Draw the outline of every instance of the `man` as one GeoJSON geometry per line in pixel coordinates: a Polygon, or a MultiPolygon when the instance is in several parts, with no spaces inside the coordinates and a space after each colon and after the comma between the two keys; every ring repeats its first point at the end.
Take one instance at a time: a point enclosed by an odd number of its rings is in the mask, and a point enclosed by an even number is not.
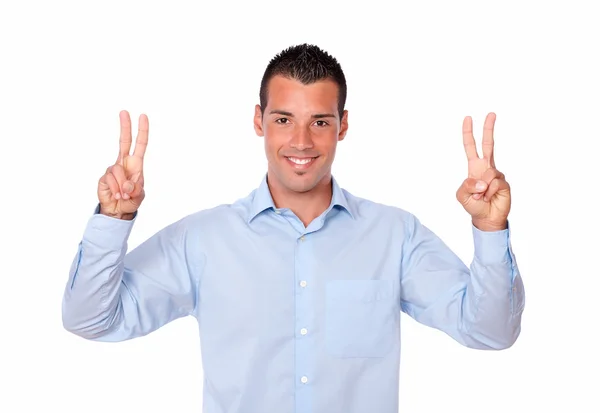
{"type": "Polygon", "coordinates": [[[443,331],[464,346],[480,349],[506,349],[518,338],[525,293],[510,244],[508,217],[511,201],[509,184],[495,166],[493,154],[493,113],[485,120],[482,158],[478,156],[469,117],[463,123],[463,139],[468,161],[468,176],[457,191],[457,199],[471,216],[475,255],[469,268],[411,213],[356,197],[340,187],[330,172],[337,144],[348,130],[348,113],[345,109],[346,80],[336,59],[312,44],[286,48],[269,63],[260,86],[260,104],[255,107],[254,129],[264,140],[269,169],[258,188],[236,202],[195,213],[169,225],[127,254],[127,240],[144,197],[143,159],[148,141],[148,118],[142,114],[133,154],[130,118],[126,111],[120,114],[121,132],[119,157],[100,179],[98,186],[99,204],[84,233],[64,294],[63,317],[65,329],[86,339],[115,342],[143,336],[180,317],[195,316],[200,326],[204,373],[204,413],[394,413],[398,411],[398,373],[400,349],[400,311],[405,312],[419,322],[443,331]]]}

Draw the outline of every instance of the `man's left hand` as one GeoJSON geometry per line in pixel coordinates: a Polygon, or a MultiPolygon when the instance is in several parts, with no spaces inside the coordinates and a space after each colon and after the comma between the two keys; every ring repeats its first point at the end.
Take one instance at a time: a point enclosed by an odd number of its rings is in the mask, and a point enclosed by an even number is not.
{"type": "Polygon", "coordinates": [[[511,205],[511,198],[510,187],[503,174],[496,169],[494,159],[494,139],[493,134],[496,115],[490,112],[485,119],[482,146],[482,153],[483,157],[479,158],[474,138],[471,117],[467,116],[463,122],[463,142],[468,162],[468,177],[459,188],[456,193],[457,199],[471,216],[473,225],[484,231],[496,231],[506,229],[508,224],[508,216],[511,205]]]}

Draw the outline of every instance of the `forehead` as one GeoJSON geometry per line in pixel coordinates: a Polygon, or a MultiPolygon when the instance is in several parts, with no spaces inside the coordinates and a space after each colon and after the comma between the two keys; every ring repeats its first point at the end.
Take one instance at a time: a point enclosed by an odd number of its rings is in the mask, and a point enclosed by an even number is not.
{"type": "Polygon", "coordinates": [[[268,84],[267,91],[268,95],[267,106],[271,108],[282,105],[289,106],[319,106],[331,110],[331,106],[337,109],[338,91],[338,86],[333,80],[327,79],[322,80],[308,84],[304,84],[297,80],[278,75],[272,78],[268,84]]]}

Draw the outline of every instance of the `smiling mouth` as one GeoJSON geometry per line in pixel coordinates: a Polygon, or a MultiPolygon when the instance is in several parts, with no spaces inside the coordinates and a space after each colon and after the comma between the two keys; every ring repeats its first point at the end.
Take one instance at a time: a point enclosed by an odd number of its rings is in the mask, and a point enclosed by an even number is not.
{"type": "Polygon", "coordinates": [[[297,157],[289,156],[291,157],[285,156],[288,163],[294,170],[299,171],[303,171],[307,170],[314,164],[314,160],[318,158],[318,156],[314,157],[297,157]]]}
{"type": "Polygon", "coordinates": [[[310,164],[313,160],[317,158],[317,157],[302,158],[292,157],[286,157],[292,164],[303,166],[301,165],[306,165],[310,164]]]}

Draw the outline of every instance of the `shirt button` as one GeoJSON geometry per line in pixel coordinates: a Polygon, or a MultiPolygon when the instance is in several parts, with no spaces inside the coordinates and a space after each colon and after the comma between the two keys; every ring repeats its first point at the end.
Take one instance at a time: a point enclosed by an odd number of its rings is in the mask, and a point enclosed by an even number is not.
{"type": "Polygon", "coordinates": [[[304,375],[301,379],[302,384],[303,383],[307,383],[308,382],[308,378],[305,376],[304,375]]]}
{"type": "Polygon", "coordinates": [[[305,240],[305,236],[301,236],[300,238],[300,242],[301,240],[302,242],[305,240]]]}
{"type": "Polygon", "coordinates": [[[307,282],[304,280],[303,279],[300,283],[300,286],[304,288],[305,287],[307,286],[307,282]]]}
{"type": "Polygon", "coordinates": [[[281,211],[277,210],[274,212],[277,214],[281,214],[281,211]]]}
{"type": "Polygon", "coordinates": [[[301,335],[306,335],[308,331],[307,330],[306,328],[302,328],[300,331],[301,335]]]}

